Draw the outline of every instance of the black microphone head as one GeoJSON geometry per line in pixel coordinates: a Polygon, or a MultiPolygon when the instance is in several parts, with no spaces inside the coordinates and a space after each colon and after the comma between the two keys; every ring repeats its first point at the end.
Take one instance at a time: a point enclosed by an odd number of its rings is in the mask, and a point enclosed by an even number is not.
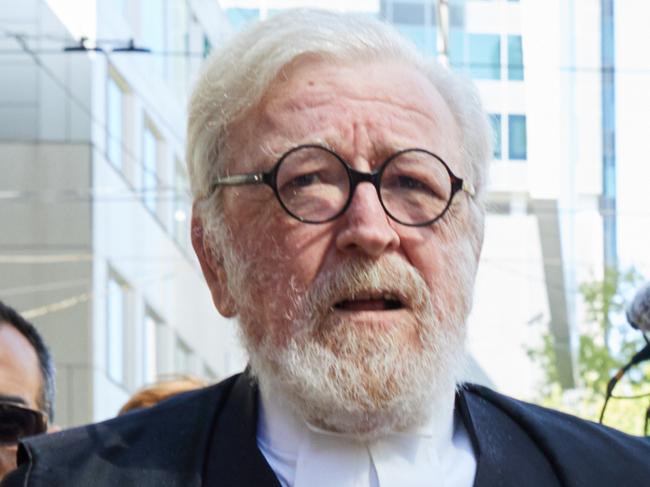
{"type": "Polygon", "coordinates": [[[628,321],[633,327],[645,332],[650,332],[650,282],[648,282],[637,292],[634,298],[627,308],[626,315],[628,321]]]}

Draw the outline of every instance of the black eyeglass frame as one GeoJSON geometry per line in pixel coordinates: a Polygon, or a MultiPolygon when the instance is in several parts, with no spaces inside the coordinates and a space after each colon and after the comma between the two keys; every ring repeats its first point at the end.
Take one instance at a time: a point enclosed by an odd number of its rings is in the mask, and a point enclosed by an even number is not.
{"type": "Polygon", "coordinates": [[[31,417],[31,421],[35,426],[34,431],[30,431],[27,435],[18,436],[10,441],[3,441],[0,437],[0,445],[14,445],[21,439],[24,437],[33,436],[47,432],[48,424],[48,416],[44,412],[10,402],[0,401],[0,416],[5,410],[10,410],[14,412],[18,412],[21,414],[25,414],[31,417]]]}
{"type": "Polygon", "coordinates": [[[439,156],[425,149],[417,148],[409,148],[400,150],[390,156],[375,170],[369,173],[359,171],[351,167],[339,154],[328,148],[318,144],[303,144],[292,148],[283,154],[277,161],[271,169],[265,172],[248,173],[218,177],[213,180],[210,190],[211,195],[219,186],[236,186],[256,184],[264,184],[270,187],[273,191],[277,200],[285,211],[292,217],[304,223],[313,224],[327,223],[336,219],[346,212],[353,198],[356,188],[360,183],[367,182],[371,183],[375,188],[382,207],[388,216],[395,221],[405,226],[420,227],[431,225],[445,215],[452,203],[454,196],[461,190],[466,192],[471,196],[475,196],[475,189],[471,184],[453,173],[447,164],[439,156]],[[305,148],[319,149],[327,152],[336,158],[346,170],[350,184],[348,197],[342,208],[334,215],[324,220],[313,221],[296,215],[287,207],[280,196],[277,184],[277,174],[284,160],[290,155],[297,151],[305,148]],[[410,152],[418,152],[428,154],[440,162],[446,170],[450,178],[451,190],[447,203],[441,213],[432,219],[419,223],[406,223],[394,216],[387,208],[382,198],[380,185],[382,176],[389,163],[403,154],[410,152]]]}

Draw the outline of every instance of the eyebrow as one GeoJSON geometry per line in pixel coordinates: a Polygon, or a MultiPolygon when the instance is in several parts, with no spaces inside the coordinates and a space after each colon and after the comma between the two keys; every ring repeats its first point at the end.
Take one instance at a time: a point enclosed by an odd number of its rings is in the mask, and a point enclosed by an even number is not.
{"type": "Polygon", "coordinates": [[[15,403],[27,406],[28,405],[27,401],[23,398],[19,396],[14,396],[10,395],[0,394],[0,402],[6,402],[15,403]]]}
{"type": "Polygon", "coordinates": [[[275,147],[268,143],[265,143],[260,146],[262,153],[269,158],[278,159],[288,151],[302,145],[318,145],[335,152],[337,151],[330,142],[326,138],[309,136],[299,140],[289,140],[288,138],[279,143],[275,147]]]}

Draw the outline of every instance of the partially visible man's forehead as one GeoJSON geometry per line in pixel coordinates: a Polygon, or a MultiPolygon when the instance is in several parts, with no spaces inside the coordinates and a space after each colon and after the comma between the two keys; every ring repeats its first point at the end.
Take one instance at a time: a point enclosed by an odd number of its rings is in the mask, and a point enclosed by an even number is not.
{"type": "Polygon", "coordinates": [[[271,109],[287,108],[299,110],[330,102],[334,98],[342,95],[352,100],[375,100],[393,104],[402,109],[418,113],[427,117],[437,117],[441,108],[448,108],[434,84],[416,66],[395,60],[348,63],[311,59],[287,67],[270,87],[266,105],[271,109]],[[369,91],[370,86],[374,91],[369,91]]]}

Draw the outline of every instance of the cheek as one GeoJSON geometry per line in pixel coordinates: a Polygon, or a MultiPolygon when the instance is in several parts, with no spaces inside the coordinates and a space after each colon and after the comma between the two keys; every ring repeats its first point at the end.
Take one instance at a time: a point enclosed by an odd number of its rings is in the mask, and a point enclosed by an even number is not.
{"type": "Polygon", "coordinates": [[[410,264],[416,268],[429,286],[431,288],[438,285],[442,279],[448,265],[448,256],[450,248],[449,238],[436,227],[426,227],[420,228],[406,227],[402,227],[400,234],[400,243],[403,251],[410,264]]]}
{"type": "Polygon", "coordinates": [[[333,248],[334,235],[330,224],[312,225],[300,222],[286,215],[275,218],[270,218],[264,226],[266,230],[261,234],[257,233],[258,244],[261,258],[266,261],[267,270],[273,273],[275,281],[286,285],[290,283],[298,289],[304,289],[310,285],[326,262],[333,248]]]}
{"type": "Polygon", "coordinates": [[[427,284],[431,294],[450,306],[459,300],[459,293],[466,294],[472,290],[468,289],[475,264],[471,242],[468,238],[462,238],[457,235],[445,232],[443,228],[417,229],[420,233],[401,238],[402,247],[409,261],[421,274],[427,284]]]}
{"type": "Polygon", "coordinates": [[[2,479],[3,475],[16,468],[16,462],[17,446],[0,446],[0,479],[2,479]]]}
{"type": "Polygon", "coordinates": [[[308,289],[327,259],[333,237],[327,225],[308,225],[292,219],[286,215],[259,223],[258,227],[240,228],[238,235],[246,234],[245,238],[240,240],[238,253],[241,258],[249,262],[247,280],[249,291],[254,300],[256,316],[254,321],[264,321],[268,326],[281,327],[288,310],[290,310],[296,295],[308,289]]]}
{"type": "Polygon", "coordinates": [[[298,284],[309,286],[314,281],[321,270],[326,267],[329,260],[335,258],[335,237],[329,224],[315,225],[309,225],[298,222],[298,225],[285,233],[284,244],[284,250],[288,258],[287,267],[292,269],[298,284]]]}

